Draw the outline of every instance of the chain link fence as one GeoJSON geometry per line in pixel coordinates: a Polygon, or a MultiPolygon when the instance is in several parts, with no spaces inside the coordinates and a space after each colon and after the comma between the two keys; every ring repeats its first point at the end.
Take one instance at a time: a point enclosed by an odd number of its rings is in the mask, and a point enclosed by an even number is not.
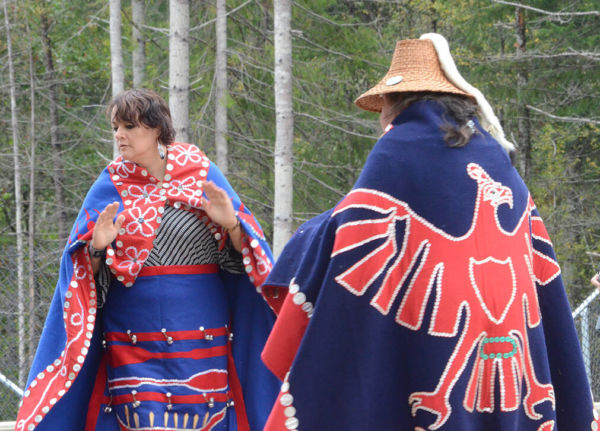
{"type": "Polygon", "coordinates": [[[592,390],[593,397],[596,402],[600,401],[600,300],[600,296],[598,291],[594,291],[573,312],[576,328],[578,332],[583,354],[584,362],[592,390]]]}
{"type": "Polygon", "coordinates": [[[54,290],[58,271],[59,253],[54,241],[39,241],[36,247],[36,256],[34,260],[33,282],[30,290],[29,281],[28,264],[26,259],[22,292],[19,296],[17,269],[17,256],[15,247],[11,245],[0,245],[0,422],[15,420],[21,396],[19,394],[24,386],[54,290]]]}
{"type": "MultiPolygon", "coordinates": [[[[25,268],[25,281],[23,291],[23,301],[22,330],[19,329],[19,310],[17,286],[16,253],[13,247],[0,247],[0,422],[15,420],[20,399],[19,391],[24,385],[31,362],[54,290],[58,271],[59,254],[49,241],[45,246],[37,247],[38,256],[35,261],[34,279],[36,284],[31,292],[27,283],[27,268],[25,268]],[[23,353],[19,356],[19,345],[23,353]]],[[[600,313],[600,295],[595,291],[573,311],[574,317],[582,348],[586,369],[591,383],[594,400],[600,400],[600,313]]]]}

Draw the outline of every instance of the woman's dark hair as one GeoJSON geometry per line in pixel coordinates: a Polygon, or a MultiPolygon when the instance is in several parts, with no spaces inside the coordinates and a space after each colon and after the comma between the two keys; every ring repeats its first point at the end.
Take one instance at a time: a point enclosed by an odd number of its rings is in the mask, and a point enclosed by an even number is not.
{"type": "Polygon", "coordinates": [[[440,126],[441,130],[445,132],[444,139],[447,146],[452,147],[463,147],[468,143],[472,135],[479,132],[472,123],[468,123],[477,113],[477,105],[472,99],[459,95],[440,93],[423,92],[407,93],[393,93],[385,95],[390,97],[393,104],[392,111],[398,113],[413,103],[422,100],[431,100],[437,102],[444,108],[445,112],[444,117],[445,123],[440,126]],[[456,124],[451,123],[446,116],[450,117],[454,120],[456,124]]]}
{"type": "Polygon", "coordinates": [[[108,106],[106,112],[108,120],[111,122],[115,120],[124,123],[130,123],[136,126],[143,125],[150,128],[154,128],[159,130],[159,139],[162,144],[169,145],[174,141],[175,133],[173,126],[169,108],[165,101],[159,95],[153,91],[148,89],[130,89],[122,92],[115,96],[108,106]]]}

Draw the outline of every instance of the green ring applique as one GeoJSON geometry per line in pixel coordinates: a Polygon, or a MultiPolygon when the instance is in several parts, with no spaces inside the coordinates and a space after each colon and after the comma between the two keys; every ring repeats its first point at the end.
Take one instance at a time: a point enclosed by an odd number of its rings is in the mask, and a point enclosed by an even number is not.
{"type": "Polygon", "coordinates": [[[513,338],[509,336],[505,337],[485,337],[482,341],[480,352],[480,356],[483,360],[499,358],[509,358],[515,355],[517,350],[517,341],[513,338]],[[507,353],[496,353],[484,354],[484,348],[486,344],[502,343],[505,342],[510,342],[513,346],[512,351],[507,353]]]}

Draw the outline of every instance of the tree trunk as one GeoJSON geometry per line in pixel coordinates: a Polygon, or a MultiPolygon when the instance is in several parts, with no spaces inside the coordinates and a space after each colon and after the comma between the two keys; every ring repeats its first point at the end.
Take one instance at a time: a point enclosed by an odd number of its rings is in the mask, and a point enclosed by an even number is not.
{"type": "Polygon", "coordinates": [[[176,134],[175,140],[182,142],[189,142],[190,138],[189,133],[190,129],[189,122],[189,0],[170,0],[169,59],[169,106],[173,120],[173,124],[176,134]]]}
{"type": "Polygon", "coordinates": [[[135,48],[133,52],[133,88],[140,88],[145,80],[145,67],[146,63],[145,46],[145,42],[142,30],[145,22],[145,6],[143,0],[132,0],[132,19],[133,23],[132,30],[132,36],[135,43],[135,48]]]}
{"type": "Polygon", "coordinates": [[[293,208],[293,131],[294,126],[292,96],[292,49],[291,26],[291,0],[276,0],[274,4],[275,82],[276,136],[274,160],[275,168],[274,203],[274,242],[273,247],[274,255],[277,257],[292,234],[293,208]]]}
{"type": "Polygon", "coordinates": [[[23,264],[24,256],[23,249],[22,210],[23,205],[21,195],[21,185],[20,154],[18,134],[18,126],[16,98],[16,88],[14,72],[11,35],[10,30],[10,25],[8,17],[7,0],[4,0],[3,4],[4,14],[4,21],[6,30],[7,42],[7,58],[9,73],[10,107],[11,111],[11,122],[13,146],[14,180],[15,206],[16,210],[15,219],[16,240],[17,254],[16,258],[17,282],[17,302],[18,324],[18,383],[22,388],[25,383],[25,375],[27,368],[27,364],[25,354],[25,324],[24,271],[23,264]]]}
{"type": "MultiPolygon", "coordinates": [[[[124,90],[124,69],[122,52],[121,29],[121,4],[120,0],[109,0],[110,18],[110,42],[111,64],[112,90],[112,96],[114,97],[124,90]]],[[[113,140],[113,158],[116,158],[119,154],[116,140],[113,140]]]]}
{"type": "Polygon", "coordinates": [[[216,81],[215,133],[216,163],[225,175],[228,171],[228,145],[226,137],[227,133],[227,108],[226,104],[227,96],[227,31],[226,0],[216,0],[216,50],[215,83],[216,81]]]}
{"type": "Polygon", "coordinates": [[[431,30],[432,32],[436,32],[438,31],[438,27],[437,12],[435,6],[435,0],[431,0],[430,10],[431,16],[431,30]]]}
{"type": "Polygon", "coordinates": [[[32,363],[35,350],[35,336],[37,324],[35,309],[35,294],[36,290],[35,275],[35,221],[36,165],[36,133],[35,96],[36,92],[35,79],[35,73],[31,40],[31,34],[27,20],[25,23],[29,42],[28,53],[30,82],[30,147],[29,170],[29,201],[28,206],[29,210],[28,219],[28,286],[29,290],[28,313],[29,322],[28,325],[28,361],[27,366],[30,367],[32,363]]]}
{"type": "Polygon", "coordinates": [[[54,66],[53,55],[53,50],[49,32],[50,24],[48,16],[44,11],[41,17],[42,39],[44,50],[47,79],[49,83],[48,87],[49,93],[50,137],[52,152],[52,161],[53,167],[52,176],[54,186],[59,243],[61,249],[67,238],[67,219],[64,195],[64,164],[62,152],[62,146],[59,140],[58,95],[57,82],[57,77],[54,66]]]}
{"type": "Polygon", "coordinates": [[[517,141],[520,151],[520,168],[523,179],[527,182],[530,176],[530,171],[532,162],[531,157],[530,123],[529,112],[526,106],[527,102],[525,92],[528,82],[527,62],[519,61],[518,57],[524,55],[526,50],[526,32],[525,13],[522,8],[517,8],[515,12],[516,20],[515,24],[516,38],[517,73],[518,125],[518,134],[517,141]]]}

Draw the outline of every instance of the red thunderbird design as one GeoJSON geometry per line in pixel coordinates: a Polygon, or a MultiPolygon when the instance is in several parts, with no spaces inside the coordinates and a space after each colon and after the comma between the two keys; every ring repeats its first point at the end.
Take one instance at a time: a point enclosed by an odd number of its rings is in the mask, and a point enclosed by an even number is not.
{"type": "MultiPolygon", "coordinates": [[[[433,413],[438,418],[428,429],[439,429],[452,414],[449,398],[455,384],[464,371],[471,373],[462,406],[468,411],[493,412],[497,406],[502,411],[514,411],[523,406],[525,414],[533,420],[542,418],[535,410],[537,404],[548,401],[554,405],[553,385],[538,382],[531,358],[527,329],[539,326],[540,318],[536,284],[545,285],[561,273],[556,261],[534,249],[532,237],[550,243],[549,237],[541,219],[531,214],[535,207],[531,197],[513,232],[504,231],[498,219],[497,208],[502,204],[513,206],[512,190],[493,180],[478,164],[470,163],[466,171],[478,186],[471,228],[464,235],[455,237],[434,226],[417,214],[405,203],[379,191],[368,189],[354,189],[334,211],[334,216],[352,208],[366,209],[379,213],[383,217],[349,222],[338,227],[332,257],[374,241],[384,239],[381,245],[335,278],[337,282],[355,295],[361,296],[373,285],[377,290],[370,304],[382,314],[388,315],[397,296],[402,292],[395,322],[414,331],[420,330],[425,318],[426,304],[435,285],[435,301],[427,334],[437,337],[453,337],[457,335],[461,316],[465,314],[464,327],[436,387],[431,391],[414,391],[409,398],[413,415],[420,409],[433,413]],[[399,220],[406,223],[402,243],[397,245],[396,224],[399,220]],[[501,384],[499,405],[494,399],[496,380],[501,384]],[[467,370],[472,355],[476,355],[473,365],[467,370]]],[[[543,425],[544,429],[553,429],[551,421],[543,425]]]]}

